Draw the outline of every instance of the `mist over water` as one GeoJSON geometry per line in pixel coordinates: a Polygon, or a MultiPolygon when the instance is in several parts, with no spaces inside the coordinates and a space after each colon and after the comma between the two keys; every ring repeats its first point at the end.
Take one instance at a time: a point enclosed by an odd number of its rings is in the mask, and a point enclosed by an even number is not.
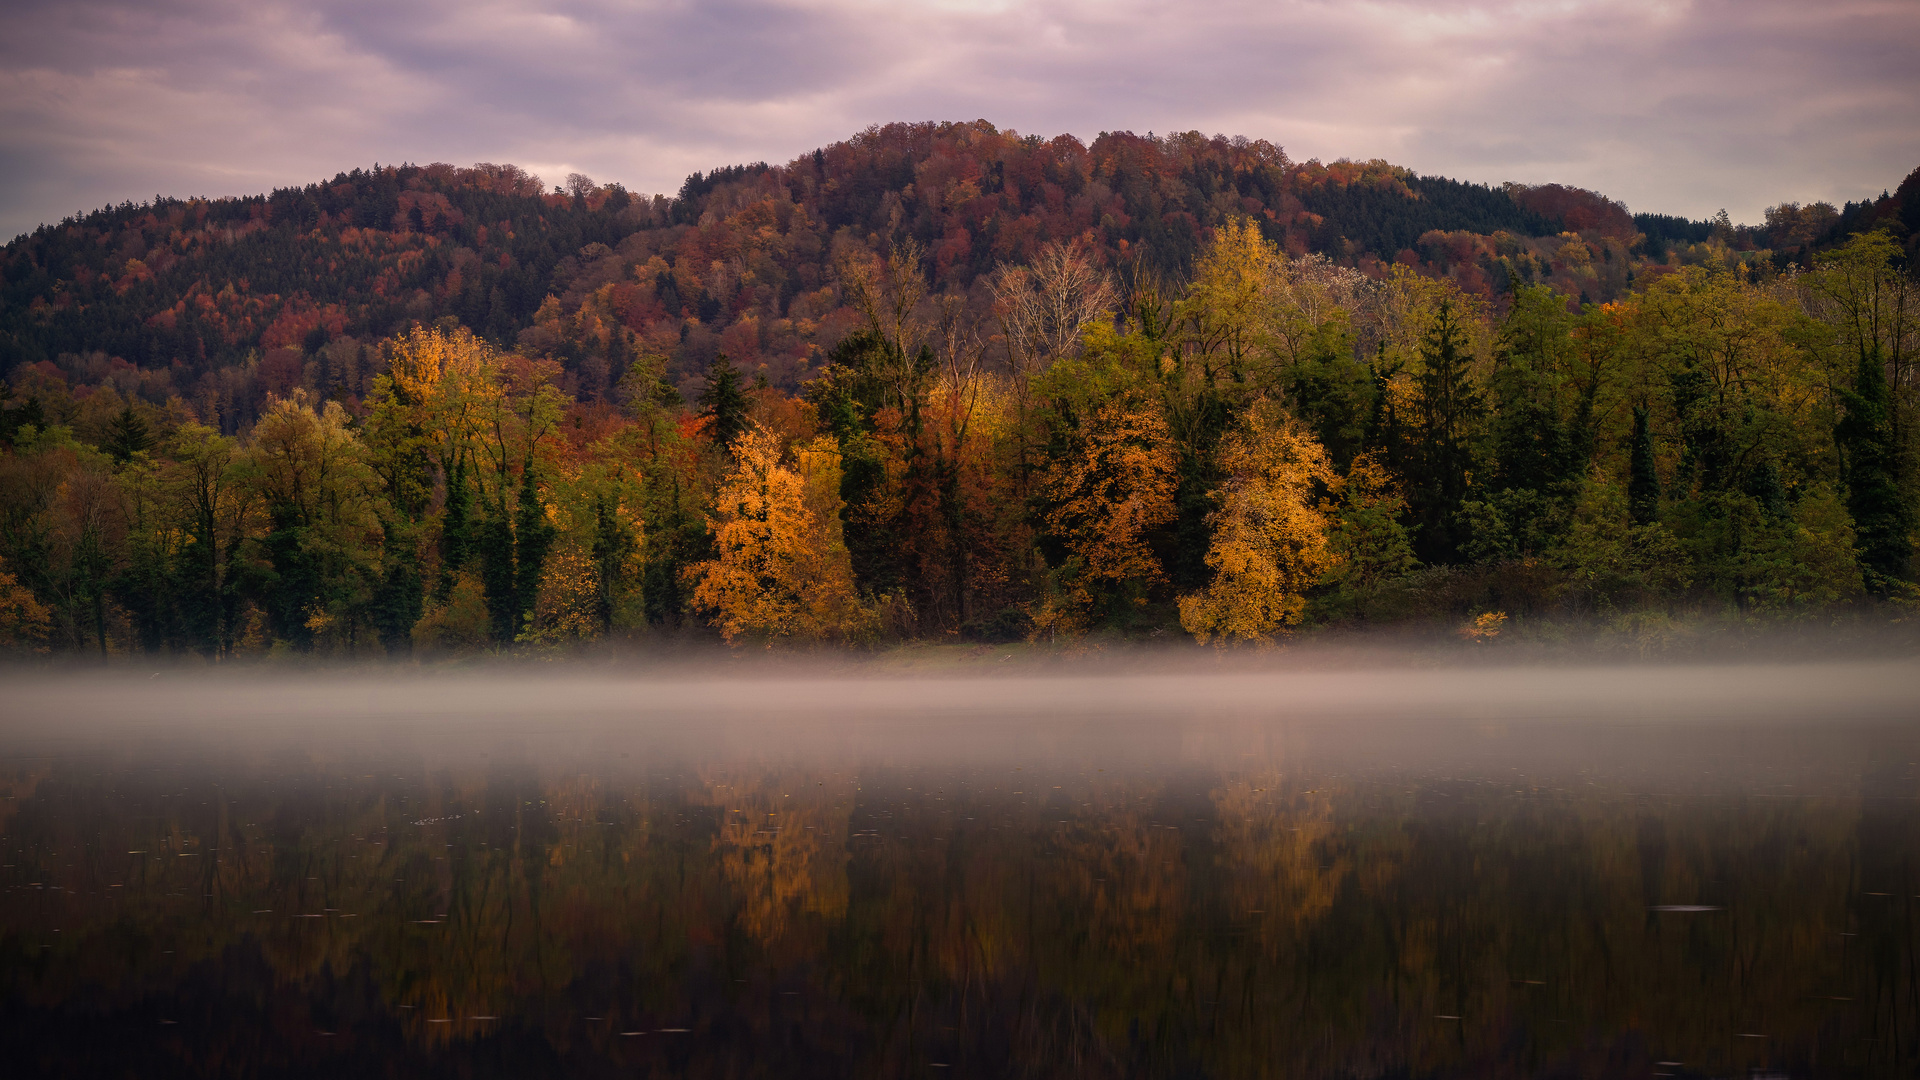
{"type": "Polygon", "coordinates": [[[1910,1075],[1920,1032],[1912,926],[1920,887],[1920,736],[1912,662],[1451,668],[1337,662],[1290,669],[1132,662],[1012,673],[890,677],[720,665],[710,668],[7,675],[0,728],[0,1038],[47,1075],[344,1075],[1050,1075],[1124,1076],[1619,1075],[1910,1075]]]}

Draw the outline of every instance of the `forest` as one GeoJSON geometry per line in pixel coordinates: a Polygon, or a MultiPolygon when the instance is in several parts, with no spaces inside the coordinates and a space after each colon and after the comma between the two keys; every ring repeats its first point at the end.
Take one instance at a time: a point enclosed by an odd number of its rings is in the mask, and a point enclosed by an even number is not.
{"type": "Polygon", "coordinates": [[[1760,226],[1642,214],[1577,187],[1463,184],[1375,162],[1296,163],[1271,144],[1189,135],[1038,139],[977,122],[879,127],[792,161],[695,173],[676,196],[644,197],[576,175],[552,192],[513,165],[376,167],[255,199],[155,201],[103,209],[15,239],[0,259],[0,647],[22,654],[395,655],[565,648],[584,641],[715,635],[731,643],[1162,639],[1261,644],[1307,628],[1440,627],[1482,642],[1532,626],[1587,624],[1655,644],[1689,626],[1742,627],[1860,612],[1905,619],[1913,608],[1919,170],[1878,200],[1772,207],[1760,226]]]}

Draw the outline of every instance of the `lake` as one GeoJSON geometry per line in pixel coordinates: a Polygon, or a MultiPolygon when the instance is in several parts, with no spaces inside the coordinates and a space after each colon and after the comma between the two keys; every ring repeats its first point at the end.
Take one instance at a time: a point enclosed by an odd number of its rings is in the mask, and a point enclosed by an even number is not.
{"type": "Polygon", "coordinates": [[[1920,766],[1914,664],[1435,669],[1409,664],[1292,670],[1156,665],[970,677],[802,677],[785,670],[560,669],[7,674],[0,723],[0,1040],[10,1076],[910,1077],[1911,1076],[1920,1064],[1920,766]]]}

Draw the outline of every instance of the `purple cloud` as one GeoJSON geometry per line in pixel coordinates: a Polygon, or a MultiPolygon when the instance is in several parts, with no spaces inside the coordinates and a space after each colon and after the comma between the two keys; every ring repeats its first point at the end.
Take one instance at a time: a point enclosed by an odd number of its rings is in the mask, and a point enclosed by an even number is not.
{"type": "Polygon", "coordinates": [[[1478,180],[1558,181],[1596,188],[1641,210],[1755,220],[1769,203],[1875,195],[1920,162],[1920,5],[1884,0],[1561,0],[1147,3],[1142,0],[511,0],[387,2],[364,0],[21,0],[0,43],[0,235],[11,235],[77,211],[151,194],[239,194],[313,180],[372,161],[514,161],[554,181],[575,170],[643,192],[675,190],[687,172],[740,161],[785,159],[878,122],[979,117],[1037,134],[1196,129],[1270,139],[1297,157],[1383,157],[1422,171],[1478,180]]]}

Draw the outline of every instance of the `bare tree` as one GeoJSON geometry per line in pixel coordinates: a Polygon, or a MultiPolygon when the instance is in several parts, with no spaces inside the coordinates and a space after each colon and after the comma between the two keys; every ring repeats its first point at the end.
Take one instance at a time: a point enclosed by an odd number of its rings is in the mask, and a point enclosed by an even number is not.
{"type": "Polygon", "coordinates": [[[1017,374],[1041,370],[1075,350],[1083,328],[1114,307],[1118,299],[1109,275],[1095,266],[1083,241],[1064,243],[1055,241],[1043,246],[1029,266],[1001,266],[989,279],[1010,360],[1017,374]]]}
{"type": "Polygon", "coordinates": [[[844,295],[863,315],[871,332],[895,348],[903,356],[912,354],[922,342],[920,326],[912,316],[927,291],[922,267],[926,253],[917,242],[909,239],[903,244],[892,244],[885,260],[876,260],[862,252],[850,252],[842,258],[838,270],[844,295]]]}

